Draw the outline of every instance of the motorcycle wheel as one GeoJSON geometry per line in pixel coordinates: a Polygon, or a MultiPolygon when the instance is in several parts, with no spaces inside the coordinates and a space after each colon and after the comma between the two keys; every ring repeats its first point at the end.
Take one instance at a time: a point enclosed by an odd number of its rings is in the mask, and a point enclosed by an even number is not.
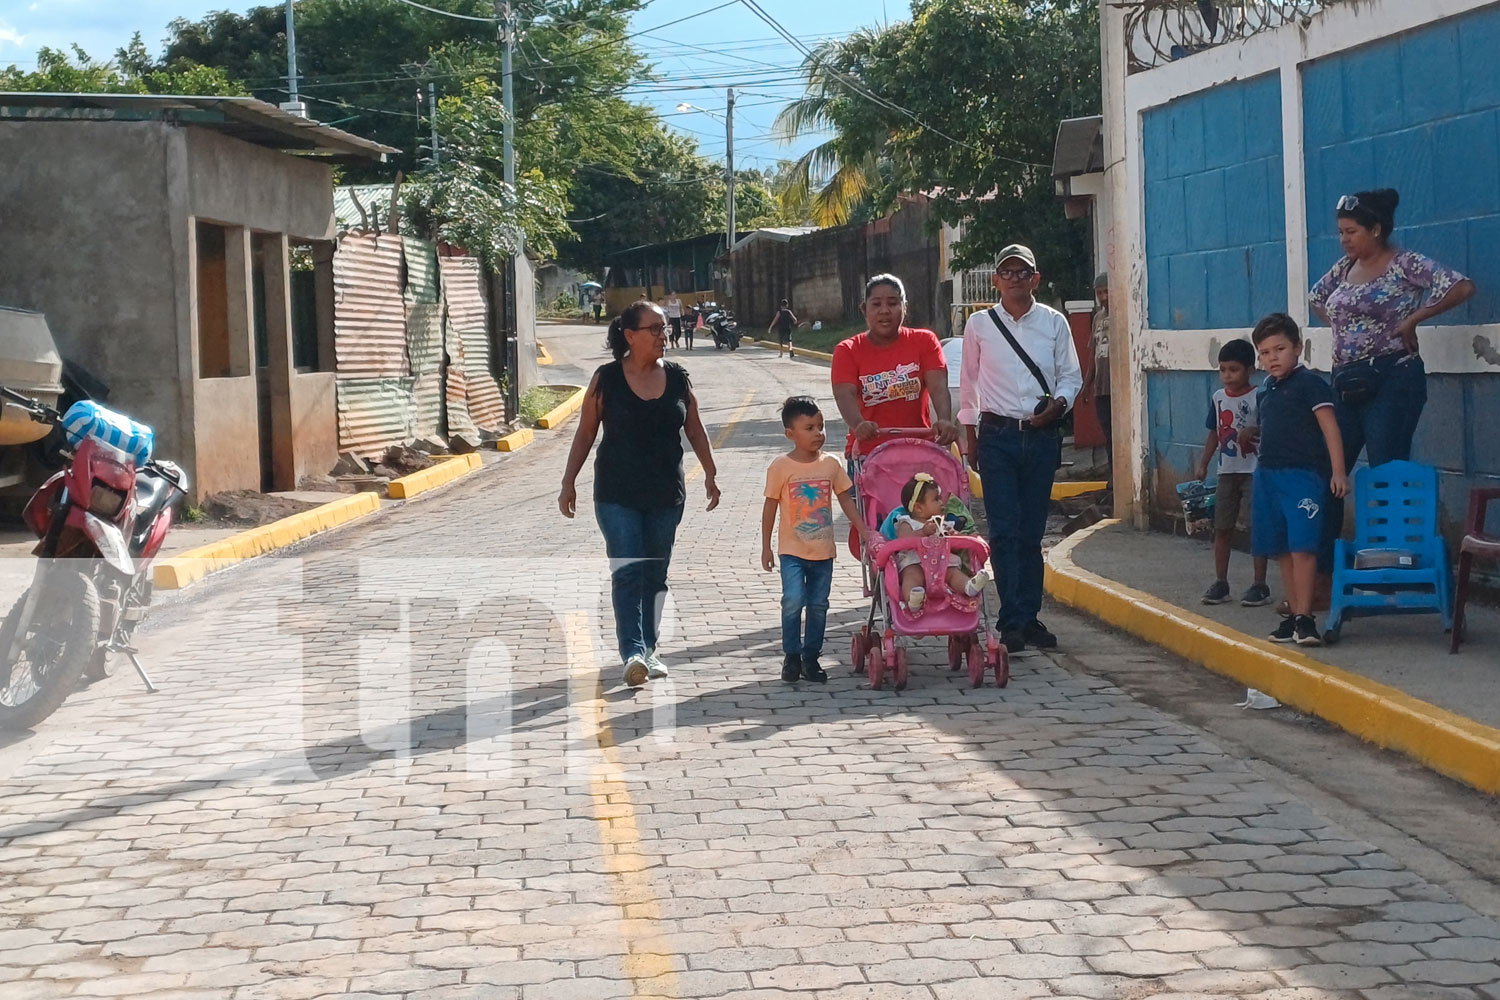
{"type": "MultiPolygon", "coordinates": [[[[99,625],[99,601],[93,581],[83,573],[59,571],[40,597],[25,636],[21,637],[21,654],[0,691],[0,729],[31,729],[54,713],[74,688],[94,653],[99,625]]],[[[21,596],[0,626],[0,650],[8,650],[17,630],[25,596],[21,596]]]]}
{"type": "MultiPolygon", "coordinates": [[[[139,619],[132,620],[128,617],[133,610],[138,608],[142,611],[151,604],[153,588],[149,579],[143,582],[135,581],[125,593],[118,613],[119,619],[114,637],[116,641],[127,645],[132,642],[134,633],[139,624],[139,619]]],[[[91,683],[106,679],[115,673],[116,658],[105,645],[99,645],[95,650],[85,670],[85,679],[91,683]]]]}

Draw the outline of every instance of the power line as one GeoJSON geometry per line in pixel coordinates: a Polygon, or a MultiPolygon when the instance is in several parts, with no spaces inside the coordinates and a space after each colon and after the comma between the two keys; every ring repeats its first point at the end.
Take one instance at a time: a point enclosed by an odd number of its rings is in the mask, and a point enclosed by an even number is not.
{"type": "Polygon", "coordinates": [[[500,23],[501,18],[467,15],[428,6],[414,0],[395,0],[398,2],[414,8],[451,18],[471,22],[500,23]]]}

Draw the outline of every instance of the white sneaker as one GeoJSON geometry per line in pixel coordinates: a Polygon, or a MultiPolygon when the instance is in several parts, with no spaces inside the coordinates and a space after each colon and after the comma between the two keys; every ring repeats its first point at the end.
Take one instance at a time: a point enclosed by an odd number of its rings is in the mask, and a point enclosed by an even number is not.
{"type": "Polygon", "coordinates": [[[649,676],[649,667],[643,657],[637,655],[632,657],[626,662],[623,677],[624,682],[628,687],[637,688],[644,686],[649,676]]]}
{"type": "Polygon", "coordinates": [[[920,611],[925,603],[926,595],[925,588],[920,587],[916,587],[911,590],[906,603],[909,611],[914,613],[920,611]]]}
{"type": "Polygon", "coordinates": [[[988,569],[980,569],[970,580],[965,589],[966,595],[970,597],[976,597],[981,594],[990,581],[991,577],[988,569]]]}
{"type": "Polygon", "coordinates": [[[656,654],[655,650],[649,650],[645,657],[649,679],[661,679],[669,676],[669,671],[667,666],[656,654]]]}

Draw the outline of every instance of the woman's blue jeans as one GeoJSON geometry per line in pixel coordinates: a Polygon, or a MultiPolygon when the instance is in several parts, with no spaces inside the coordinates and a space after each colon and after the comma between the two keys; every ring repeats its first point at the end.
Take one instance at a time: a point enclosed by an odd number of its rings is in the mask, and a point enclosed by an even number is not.
{"type": "Polygon", "coordinates": [[[784,554],[779,557],[782,581],[782,597],[781,606],[784,653],[789,656],[816,657],[822,653],[825,637],[834,560],[810,560],[784,554]],[[805,609],[805,633],[802,625],[805,609]]]}
{"type": "Polygon", "coordinates": [[[667,577],[676,531],[683,514],[682,506],[644,510],[611,503],[595,503],[596,519],[605,538],[606,552],[611,562],[612,600],[618,648],[622,663],[656,648],[667,589],[667,577]]]}
{"type": "MultiPolygon", "coordinates": [[[[1362,404],[1352,406],[1335,398],[1335,414],[1341,434],[1347,473],[1352,471],[1362,451],[1367,452],[1367,462],[1371,467],[1397,460],[1410,460],[1413,440],[1427,397],[1425,365],[1419,356],[1391,354],[1376,359],[1375,366],[1382,376],[1380,387],[1374,398],[1362,404]]],[[[1319,572],[1332,574],[1335,541],[1342,533],[1344,522],[1344,501],[1329,494],[1325,499],[1324,530],[1319,551],[1319,572]]]]}

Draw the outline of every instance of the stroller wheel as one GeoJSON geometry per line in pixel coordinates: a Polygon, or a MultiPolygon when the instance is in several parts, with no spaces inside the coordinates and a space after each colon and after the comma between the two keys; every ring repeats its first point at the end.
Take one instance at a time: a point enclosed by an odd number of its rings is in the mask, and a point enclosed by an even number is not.
{"type": "Polygon", "coordinates": [[[870,647],[868,655],[868,669],[869,683],[871,690],[881,690],[884,682],[885,664],[881,648],[879,643],[873,643],[870,647]]]}
{"type": "Polygon", "coordinates": [[[865,631],[862,629],[853,633],[851,640],[851,666],[854,673],[862,673],[866,671],[866,656],[869,648],[865,631]]]}
{"type": "Polygon", "coordinates": [[[968,644],[967,649],[969,679],[972,688],[978,688],[982,686],[987,665],[984,651],[979,642],[971,639],[968,644]]]}
{"type": "Polygon", "coordinates": [[[963,668],[965,651],[964,641],[956,636],[949,636],[948,641],[948,661],[950,670],[955,672],[963,668]]]}
{"type": "Polygon", "coordinates": [[[907,687],[908,679],[908,662],[905,648],[897,646],[896,651],[893,676],[893,686],[896,691],[902,691],[907,687]]]}
{"type": "Polygon", "coordinates": [[[994,669],[996,684],[999,688],[1007,688],[1010,676],[1009,654],[1005,647],[992,640],[989,647],[990,652],[989,659],[994,669]]]}

